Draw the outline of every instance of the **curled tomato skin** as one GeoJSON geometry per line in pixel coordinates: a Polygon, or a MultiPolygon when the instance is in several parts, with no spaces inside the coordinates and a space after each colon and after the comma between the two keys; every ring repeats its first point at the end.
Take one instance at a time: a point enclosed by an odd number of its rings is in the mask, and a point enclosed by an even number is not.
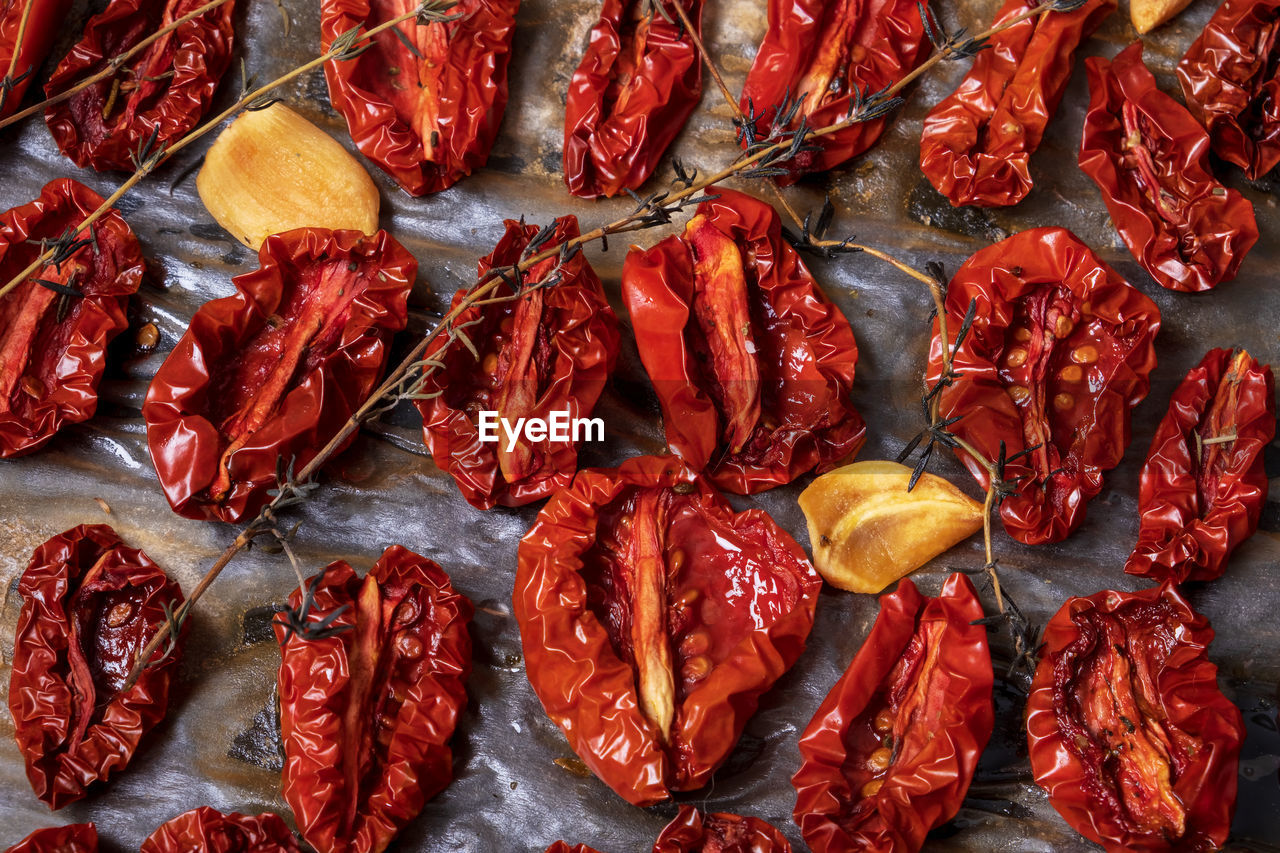
{"type": "MultiPolygon", "coordinates": [[[[482,510],[497,505],[520,506],[545,497],[568,484],[577,468],[578,437],[571,430],[563,440],[551,434],[535,443],[522,433],[511,450],[505,428],[497,426],[498,442],[481,442],[481,412],[495,412],[515,429],[518,418],[538,418],[549,422],[554,413],[565,413],[569,423],[590,415],[616,362],[620,344],[619,327],[600,280],[581,252],[558,267],[555,256],[536,265],[523,275],[526,288],[556,275],[557,283],[544,288],[533,288],[521,299],[470,308],[456,320],[478,349],[479,358],[460,340],[450,346],[443,336],[431,345],[425,357],[443,360],[446,367],[429,378],[422,393],[439,395],[416,402],[424,420],[424,439],[437,466],[451,475],[467,502],[482,510]]],[[[480,260],[478,274],[483,279],[491,270],[517,263],[539,228],[507,219],[506,232],[491,254],[480,260]]],[[[575,216],[558,218],[550,244],[562,242],[580,234],[575,216]]],[[[495,297],[513,293],[504,281],[494,292],[495,297]]],[[[452,302],[455,307],[467,293],[459,289],[452,302]]]]}
{"type": "MultiPolygon", "coordinates": [[[[1040,144],[1047,125],[1056,112],[1070,78],[1077,49],[1117,7],[1115,0],[1091,0],[1075,11],[1032,16],[991,37],[989,48],[979,53],[971,69],[954,93],[938,103],[926,116],[921,143],[920,168],[933,186],[956,206],[1004,207],[1019,203],[1033,188],[1028,161],[1040,144]]],[[[997,14],[993,27],[1037,5],[1033,0],[1008,0],[997,14]]]]}
{"type": "Polygon", "coordinates": [[[4,853],[98,853],[98,837],[95,825],[91,823],[81,823],[64,826],[41,829],[31,833],[18,843],[8,848],[4,853]]]}
{"type": "Polygon", "coordinates": [[[971,624],[984,615],[972,582],[957,572],[947,580],[938,598],[923,597],[909,580],[901,580],[895,592],[881,596],[881,611],[866,641],[813,717],[800,740],[801,766],[791,780],[798,793],[794,817],[813,853],[860,851],[903,853],[920,850],[928,831],[953,817],[959,809],[994,726],[993,674],[985,626],[971,624]]]}
{"type": "Polygon", "coordinates": [[[1280,53],[1280,0],[1229,0],[1221,4],[1177,67],[1177,74],[1188,109],[1208,131],[1215,154],[1243,169],[1252,181],[1265,176],[1280,162],[1280,78],[1275,70],[1280,53]]]}
{"type": "Polygon", "coordinates": [[[1226,841],[1235,804],[1238,755],[1245,734],[1241,712],[1217,689],[1216,668],[1206,653],[1214,631],[1171,586],[1167,585],[1134,593],[1104,591],[1086,598],[1070,598],[1045,627],[1043,649],[1027,706],[1027,729],[1032,772],[1054,807],[1081,835],[1116,853],[1216,850],[1226,841]]]}
{"type": "MultiPolygon", "coordinates": [[[[977,304],[973,325],[952,360],[958,377],[940,393],[943,418],[965,415],[949,428],[991,460],[1006,455],[1006,478],[1017,484],[1017,492],[1003,501],[1000,512],[1007,533],[1027,545],[1062,541],[1083,522],[1086,502],[1101,490],[1103,473],[1118,464],[1130,440],[1130,411],[1145,397],[1156,361],[1153,340],[1161,324],[1158,306],[1119,276],[1073,234],[1061,227],[1026,230],[974,254],[957,271],[946,294],[949,345],[953,345],[971,301],[977,304]]],[[[927,378],[931,385],[941,377],[942,353],[939,325],[935,320],[927,378]]],[[[989,475],[979,462],[960,451],[961,459],[984,489],[989,475]]]]}
{"type": "MultiPolygon", "coordinates": [[[[864,97],[900,80],[927,57],[929,44],[918,4],[913,0],[768,0],[768,29],[741,91],[740,108],[753,119],[754,137],[763,140],[797,128],[802,118],[810,128],[819,128],[842,121],[849,113],[856,93],[864,97]],[[801,101],[793,113],[790,108],[801,101]]],[[[886,126],[885,118],[858,123],[837,132],[810,140],[817,150],[803,152],[777,165],[788,172],[775,180],[788,185],[806,173],[830,170],[874,146],[886,126]]]]}
{"type": "Polygon", "coordinates": [[[1095,181],[1116,227],[1134,257],[1164,288],[1180,291],[1203,291],[1234,278],[1244,257],[1259,237],[1252,204],[1237,191],[1224,187],[1212,174],[1209,161],[1209,137],[1186,109],[1156,87],[1155,78],[1142,61],[1142,41],[1137,41],[1110,61],[1095,56],[1086,61],[1091,97],[1085,121],[1079,158],[1081,169],[1095,181]]]}
{"type": "MultiPolygon", "coordinates": [[[[391,176],[406,191],[415,196],[442,191],[484,164],[497,134],[508,97],[507,74],[519,0],[461,0],[447,12],[457,20],[416,25],[413,19],[398,26],[403,38],[388,30],[374,37],[374,46],[354,59],[328,61],[324,67],[331,103],[345,118],[352,138],[361,152],[391,176]]],[[[354,27],[366,30],[416,8],[414,0],[321,0],[321,45],[326,52],[335,40],[354,27]]]]}
{"type": "MultiPolygon", "coordinates": [[[[563,163],[565,181],[571,193],[580,197],[615,196],[627,189],[638,189],[647,179],[696,106],[701,96],[701,61],[692,40],[680,24],[646,8],[646,0],[605,0],[599,21],[590,33],[588,47],[570,82],[566,105],[563,163]]],[[[702,0],[692,0],[685,11],[701,33],[702,0]]]]}
{"type": "Polygon", "coordinates": [[[562,729],[574,751],[599,778],[632,804],[649,805],[669,798],[670,792],[700,788],[730,753],[760,697],[799,658],[811,627],[821,581],[792,538],[759,509],[735,514],[714,488],[675,457],[636,457],[613,469],[587,469],[550,500],[520,544],[513,607],[520,628],[528,678],[550,718],[562,729]]]}
{"type": "Polygon", "coordinates": [[[713,188],[719,198],[700,205],[682,234],[669,237],[648,250],[632,249],[625,262],[622,281],[623,300],[629,310],[641,359],[660,399],[668,446],[696,469],[705,471],[718,488],[745,495],[788,483],[806,471],[827,472],[856,453],[865,441],[865,424],[849,400],[858,352],[852,329],[842,313],[824,295],[794,250],[782,240],[779,218],[771,206],[733,190],[713,188]]]}
{"type": "Polygon", "coordinates": [[[1269,486],[1262,453],[1275,436],[1274,378],[1270,367],[1253,359],[1246,353],[1214,348],[1189,373],[1173,394],[1167,413],[1156,432],[1141,474],[1139,504],[1141,522],[1138,541],[1124,571],[1161,581],[1209,581],[1222,575],[1231,552],[1256,531],[1269,486]]]}
{"type": "Polygon", "coordinates": [[[19,35],[28,0],[21,2],[9,2],[0,13],[0,68],[7,72],[16,51],[18,57],[13,69],[13,83],[7,94],[0,93],[0,119],[18,111],[24,95],[52,46],[72,4],[69,0],[29,0],[33,5],[19,43],[19,35]]]}
{"type": "MultiPolygon", "coordinates": [[[[663,830],[655,842],[651,853],[791,853],[792,847],[779,830],[759,818],[741,816],[728,813],[703,813],[691,805],[682,805],[677,815],[663,830]]],[[[571,846],[561,840],[547,849],[546,853],[600,853],[595,849],[583,844],[571,846]]]]}
{"type": "Polygon", "coordinates": [[[141,551],[127,547],[107,525],[81,525],[39,545],[18,584],[24,602],[17,623],[9,695],[17,742],[26,763],[27,776],[37,796],[55,810],[83,797],[89,786],[126,767],[144,734],[163,718],[186,624],[171,655],[162,658],[160,651],[129,690],[123,688],[136,657],[166,619],[165,608],[175,609],[184,601],[178,586],[141,551]]]}
{"type": "MultiPolygon", "coordinates": [[[[469,600],[453,590],[448,576],[437,564],[399,546],[389,547],[362,580],[346,562],[336,561],[306,583],[313,599],[309,620],[329,619],[340,634],[307,641],[277,623],[274,630],[283,650],[278,683],[284,760],[283,789],[304,840],[321,853],[379,853],[452,778],[451,753],[448,743],[467,700],[465,685],[471,666],[471,640],[467,629],[473,610],[469,600]]],[[[303,603],[300,589],[289,597],[293,609],[303,603]]]]}
{"type": "Polygon", "coordinates": [[[408,294],[417,273],[416,260],[384,231],[370,238],[358,232],[305,228],[267,237],[259,252],[260,270],[233,278],[236,294],[204,304],[151,382],[143,408],[149,450],[165,495],[174,511],[187,518],[234,521],[253,514],[268,502],[281,462],[303,467],[341,428],[381,378],[392,334],[406,325],[408,294]]]}
{"type": "Polygon", "coordinates": [[[141,845],[140,853],[300,853],[301,849],[285,822],[277,815],[268,813],[252,816],[238,813],[224,814],[208,806],[188,811],[168,821],[153,832],[141,845]]]}
{"type": "MultiPolygon", "coordinates": [[[[187,22],[134,57],[115,74],[46,109],[46,120],[59,149],[80,167],[134,171],[133,155],[154,137],[149,150],[155,152],[186,135],[202,118],[230,61],[234,35],[232,19],[236,2],[231,0],[187,22]]],[[[160,28],[204,5],[204,0],[111,0],[106,9],[89,20],[83,36],[56,68],[45,89],[49,96],[57,95],[108,66],[111,60],[160,28]]]]}
{"type": "MultiPolygon", "coordinates": [[[[50,440],[62,426],[87,420],[96,411],[98,385],[105,369],[107,343],[128,326],[126,311],[129,294],[136,292],[145,268],[138,241],[117,210],[112,209],[94,225],[95,244],[87,240],[58,267],[48,265],[0,299],[0,458],[29,454],[50,440]],[[79,297],[38,284],[37,279],[79,292],[79,297]]],[[[40,240],[57,240],[68,228],[78,224],[101,204],[103,198],[72,179],[58,179],[46,185],[37,199],[0,214],[0,275],[8,282],[41,253],[40,240]]]]}

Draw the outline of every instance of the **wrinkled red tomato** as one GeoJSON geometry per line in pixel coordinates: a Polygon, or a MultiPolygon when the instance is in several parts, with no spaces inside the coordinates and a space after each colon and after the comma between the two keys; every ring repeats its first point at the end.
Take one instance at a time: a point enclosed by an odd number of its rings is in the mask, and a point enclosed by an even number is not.
{"type": "MultiPolygon", "coordinates": [[[[340,633],[311,641],[275,625],[282,652],[278,689],[284,758],[283,788],[304,840],[321,853],[379,853],[452,778],[451,753],[448,744],[467,700],[465,682],[471,666],[470,601],[454,591],[446,574],[438,565],[400,546],[389,547],[362,580],[346,562],[336,561],[306,583],[314,604],[309,608],[310,620],[330,619],[340,633]]],[[[302,590],[293,592],[289,604],[296,609],[303,603],[302,590]]]]}
{"type": "MultiPolygon", "coordinates": [[[[988,459],[998,459],[1002,441],[1010,458],[1005,479],[1016,483],[1017,492],[1003,501],[999,512],[1008,533],[1027,545],[1061,541],[1084,520],[1086,502],[1101,490],[1103,473],[1118,464],[1130,440],[1130,410],[1145,397],[1156,361],[1153,342],[1161,321],[1157,306],[1118,275],[1074,235],[1062,228],[1038,228],[1020,233],[974,254],[958,269],[946,292],[949,344],[953,344],[971,301],[977,302],[974,323],[952,360],[958,378],[940,393],[943,418],[965,415],[947,429],[969,442],[988,459]]],[[[931,387],[940,378],[942,345],[935,320],[927,380],[931,387]]],[[[961,450],[960,457],[984,489],[989,477],[984,467],[961,450]]]]}
{"type": "Polygon", "coordinates": [[[17,587],[24,600],[17,625],[8,697],[17,741],[26,763],[26,773],[37,796],[56,810],[84,796],[90,784],[102,781],[128,764],[142,736],[162,719],[167,709],[169,685],[181,652],[177,646],[165,658],[160,651],[130,689],[123,687],[137,657],[167,617],[164,608],[175,609],[184,601],[180,590],[144,553],[125,545],[108,525],[83,525],[47,540],[36,549],[17,587]]]}
{"type": "MultiPolygon", "coordinates": [[[[858,96],[867,97],[903,78],[928,56],[928,44],[918,0],[768,0],[768,29],[743,86],[739,106],[753,123],[756,138],[767,139],[797,128],[802,120],[811,128],[819,128],[845,120],[858,96]]],[[[830,170],[874,146],[888,121],[879,117],[810,141],[818,148],[777,164],[789,172],[777,181],[790,184],[805,173],[830,170]]]]}
{"type": "MultiPolygon", "coordinates": [[[[647,0],[604,0],[598,24],[591,30],[588,47],[570,82],[566,103],[563,166],[565,180],[571,193],[581,197],[614,196],[628,189],[638,189],[648,178],[701,99],[701,61],[692,39],[674,16],[669,21],[647,0]]],[[[686,12],[700,34],[703,0],[690,0],[686,12]]]]}
{"type": "Polygon", "coordinates": [[[13,62],[12,75],[8,91],[0,95],[0,119],[18,111],[24,95],[52,46],[72,5],[70,0],[11,0],[0,12],[0,68],[7,74],[13,62]],[[23,17],[27,18],[24,29],[23,17]]]}
{"type": "Polygon", "coordinates": [[[18,843],[7,849],[4,853],[98,853],[98,837],[95,825],[90,822],[37,830],[31,833],[18,843]]]}
{"type": "Polygon", "coordinates": [[[233,813],[225,815],[210,807],[200,807],[177,816],[156,829],[141,845],[140,853],[300,853],[301,848],[283,820],[275,814],[265,813],[255,816],[233,813]]]}
{"type": "Polygon", "coordinates": [[[1262,178],[1280,162],[1280,44],[1280,0],[1227,0],[1223,2],[1177,66],[1177,73],[1188,109],[1208,131],[1215,154],[1245,170],[1250,179],[1262,178]]]}
{"type": "Polygon", "coordinates": [[[1112,852],[1217,850],[1226,841],[1235,805],[1237,766],[1244,728],[1240,711],[1217,689],[1216,668],[1206,653],[1214,632],[1171,585],[1132,593],[1104,591],[1087,598],[1070,598],[1046,626],[1043,650],[1027,706],[1027,728],[1032,771],[1056,810],[1081,834],[1112,852]]]}
{"type": "MultiPolygon", "coordinates": [[[[1045,129],[1057,110],[1071,75],[1077,49],[1117,7],[1116,0],[1090,0],[1073,12],[1036,14],[993,36],[955,92],[938,103],[925,118],[921,144],[920,168],[935,188],[949,199],[953,206],[974,205],[985,207],[1009,206],[1020,202],[1033,188],[1028,161],[1040,145],[1045,129]]],[[[992,23],[994,27],[1040,4],[1035,0],[1007,0],[992,23]]]]}
{"type": "MultiPolygon", "coordinates": [[[[791,846],[779,830],[759,818],[745,817],[727,813],[703,813],[691,805],[682,805],[676,817],[663,830],[655,842],[651,853],[791,853],[791,846]]],[[[566,842],[557,841],[545,853],[600,853],[595,849],[583,844],[569,846],[566,842]]]]}
{"type": "Polygon", "coordinates": [[[392,334],[406,325],[408,293],[416,277],[417,261],[384,231],[370,238],[358,232],[305,228],[268,237],[259,251],[260,270],[233,278],[237,294],[207,303],[197,311],[186,333],[153,378],[143,407],[149,450],[165,495],[174,511],[187,518],[233,521],[252,515],[268,502],[281,464],[303,467],[340,429],[382,377],[392,334]]]}
{"type": "Polygon", "coordinates": [[[1254,360],[1247,352],[1213,349],[1192,369],[1173,394],[1167,413],[1156,432],[1142,472],[1139,505],[1141,523],[1138,541],[1126,564],[1126,572],[1160,581],[1205,581],[1220,577],[1233,550],[1256,531],[1269,487],[1262,454],[1275,435],[1274,379],[1270,367],[1254,360]]]}
{"type": "MultiPolygon", "coordinates": [[[[324,65],[331,103],[344,117],[357,148],[413,195],[439,192],[485,164],[499,127],[508,97],[507,72],[519,0],[461,0],[447,11],[456,20],[418,24],[412,19],[374,37],[374,46],[354,59],[329,61],[324,65]]],[[[416,0],[320,0],[322,48],[327,51],[337,38],[353,28],[366,30],[416,8],[416,0]]]]}
{"type": "MultiPolygon", "coordinates": [[[[104,371],[107,343],[127,326],[126,309],[129,295],[136,291],[145,270],[138,241],[119,213],[112,208],[57,264],[49,264],[0,299],[0,457],[17,456],[38,449],[65,425],[88,420],[97,408],[97,387],[104,371]]],[[[99,207],[103,198],[71,179],[58,179],[46,185],[36,200],[0,214],[0,277],[5,283],[25,269],[41,252],[41,240],[55,241],[99,207]]]]}
{"type": "MultiPolygon", "coordinates": [[[[424,439],[437,466],[451,475],[466,500],[478,508],[522,505],[543,498],[568,484],[577,468],[578,436],[572,422],[590,415],[616,362],[620,344],[617,321],[597,275],[580,252],[560,266],[555,256],[538,263],[522,275],[527,292],[517,299],[470,308],[456,320],[477,350],[441,336],[430,347],[425,358],[441,360],[445,367],[429,377],[421,393],[436,396],[416,402],[424,420],[424,439]],[[565,437],[549,433],[536,442],[519,429],[521,420],[539,419],[550,424],[555,413],[564,413],[565,437]],[[482,441],[482,411],[509,424],[491,424],[497,442],[482,441]]],[[[539,228],[507,219],[506,232],[492,253],[479,261],[478,277],[518,262],[539,228]]],[[[568,215],[557,220],[549,246],[578,236],[577,219],[568,215]]],[[[504,281],[493,296],[510,296],[514,291],[504,281]]],[[[454,295],[455,306],[466,296],[465,288],[454,295]]]]}
{"type": "MultiPolygon", "coordinates": [[[[82,168],[135,170],[133,156],[150,141],[154,153],[193,130],[210,105],[215,90],[230,62],[234,36],[233,19],[235,0],[229,1],[187,22],[156,41],[107,78],[46,109],[46,121],[60,150],[82,168]]],[[[110,65],[111,60],[154,32],[206,4],[207,0],[111,0],[106,9],[89,20],[82,38],[62,60],[46,85],[47,95],[57,95],[110,65]]]]}
{"type": "Polygon", "coordinates": [[[710,484],[674,457],[637,457],[614,469],[588,469],[550,500],[520,545],[513,608],[520,627],[528,676],[548,715],[564,732],[571,747],[600,779],[632,804],[648,805],[703,785],[731,751],[760,697],[800,656],[811,626],[821,581],[794,540],[758,509],[736,514],[710,484]]]}
{"type": "Polygon", "coordinates": [[[959,809],[994,726],[992,688],[994,680],[985,626],[972,624],[984,615],[972,582],[957,572],[947,580],[938,599],[921,596],[911,582],[903,578],[895,592],[881,596],[881,611],[866,641],[813,717],[799,743],[803,763],[791,781],[798,792],[794,817],[813,853],[864,851],[899,853],[920,850],[928,831],[953,817],[959,809]]]}
{"type": "Polygon", "coordinates": [[[681,235],[672,235],[649,250],[632,249],[624,265],[622,288],[642,361],[662,404],[667,444],[695,469],[704,470],[718,487],[744,495],[789,482],[806,471],[826,472],[855,454],[865,441],[865,425],[849,400],[858,351],[849,322],[820,290],[794,250],[782,240],[779,218],[770,205],[735,191],[716,188],[708,191],[719,198],[701,204],[681,235]]]}
{"type": "Polygon", "coordinates": [[[1252,204],[1235,190],[1226,188],[1211,174],[1208,136],[1188,111],[1157,88],[1155,78],[1142,61],[1142,41],[1137,41],[1109,62],[1099,56],[1086,60],[1091,98],[1084,126],[1079,161],[1082,170],[1096,182],[1117,230],[1136,259],[1165,288],[1181,291],[1203,291],[1234,278],[1244,257],[1259,237],[1252,204]]]}

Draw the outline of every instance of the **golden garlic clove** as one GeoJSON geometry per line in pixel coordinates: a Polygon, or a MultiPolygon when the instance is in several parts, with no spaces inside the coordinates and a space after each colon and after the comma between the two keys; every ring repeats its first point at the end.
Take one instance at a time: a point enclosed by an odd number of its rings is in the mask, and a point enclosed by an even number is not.
{"type": "Polygon", "coordinates": [[[797,499],[807,519],[815,567],[829,584],[853,592],[876,593],[982,528],[982,506],[944,479],[925,473],[910,493],[906,490],[912,471],[908,467],[886,460],[854,463],[818,477],[797,499]]]}
{"type": "Polygon", "coordinates": [[[1132,23],[1138,34],[1144,34],[1171,19],[1189,5],[1190,0],[1130,0],[1130,14],[1132,23]]]}
{"type": "Polygon", "coordinates": [[[378,230],[379,193],[367,172],[337,141],[285,105],[277,103],[263,109],[245,112],[223,131],[211,147],[196,180],[200,198],[216,221],[238,240],[256,251],[267,236],[301,227],[358,230],[371,235],[378,230]]]}

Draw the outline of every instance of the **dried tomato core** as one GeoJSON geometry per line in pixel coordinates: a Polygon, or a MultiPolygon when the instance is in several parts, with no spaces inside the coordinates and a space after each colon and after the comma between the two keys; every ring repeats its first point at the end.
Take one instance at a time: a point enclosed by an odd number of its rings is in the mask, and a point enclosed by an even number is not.
{"type": "Polygon", "coordinates": [[[223,500],[232,487],[233,477],[230,467],[234,455],[272,417],[285,397],[336,349],[354,301],[377,270],[368,262],[341,258],[308,262],[285,277],[285,286],[277,312],[264,320],[261,329],[232,353],[224,369],[216,371],[210,395],[210,420],[217,424],[227,445],[220,460],[218,477],[208,490],[213,500],[223,500]]]}
{"type": "Polygon", "coordinates": [[[1204,518],[1215,504],[1220,478],[1229,466],[1233,455],[1239,409],[1239,387],[1247,372],[1257,365],[1245,350],[1236,353],[1214,392],[1209,408],[1203,415],[1193,435],[1194,444],[1190,449],[1196,476],[1199,516],[1204,518]]]}
{"type": "Polygon", "coordinates": [[[100,721],[102,711],[124,687],[133,664],[149,638],[153,628],[143,611],[145,590],[119,583],[108,571],[114,552],[108,551],[102,555],[82,578],[67,604],[69,631],[67,650],[69,675],[67,682],[72,694],[67,750],[75,751],[88,729],[100,721]]]}
{"type": "Polygon", "coordinates": [[[630,99],[636,90],[631,87],[632,81],[642,66],[647,49],[654,12],[644,0],[631,0],[619,23],[618,36],[620,48],[611,71],[611,76],[602,99],[601,115],[626,114],[630,99]]]}
{"type": "Polygon", "coordinates": [[[946,676],[937,665],[947,625],[941,619],[921,622],[884,684],[845,734],[846,757],[843,772],[849,784],[850,795],[840,819],[848,827],[856,826],[863,812],[875,806],[873,800],[892,776],[896,767],[911,767],[922,750],[927,749],[947,710],[946,676]]]}
{"type": "Polygon", "coordinates": [[[400,725],[399,717],[410,688],[425,677],[439,637],[433,637],[434,601],[418,583],[403,587],[380,583],[371,573],[361,582],[355,605],[355,629],[349,634],[348,658],[350,675],[342,718],[342,758],[346,792],[344,818],[339,838],[351,837],[374,791],[386,784],[385,775],[390,746],[400,725]]]}
{"type": "Polygon", "coordinates": [[[584,553],[582,575],[587,587],[589,609],[606,629],[614,653],[636,672],[637,695],[643,712],[665,736],[679,723],[679,706],[749,632],[767,626],[795,607],[801,597],[800,580],[782,567],[792,560],[754,529],[736,530],[701,504],[698,495],[678,495],[669,488],[629,488],[599,511],[595,544],[584,553]]]}
{"type": "Polygon", "coordinates": [[[1121,109],[1124,133],[1122,161],[1156,213],[1167,225],[1170,232],[1177,236],[1177,253],[1185,265],[1212,268],[1213,262],[1186,214],[1193,201],[1183,190],[1185,180],[1173,171],[1178,160],[1176,145],[1130,101],[1125,99],[1121,109]]]}
{"type": "Polygon", "coordinates": [[[1157,677],[1177,644],[1181,628],[1167,602],[1129,604],[1109,614],[1090,607],[1072,616],[1078,635],[1054,663],[1054,708],[1066,745],[1084,765],[1084,790],[1109,813],[1117,816],[1131,832],[1169,839],[1180,839],[1186,831],[1187,808],[1175,791],[1177,780],[1200,745],[1197,739],[1170,725],[1163,712],[1157,677]]]}
{"type": "MultiPolygon", "coordinates": [[[[437,22],[419,23],[413,18],[375,36],[375,46],[355,60],[358,64],[353,78],[357,85],[374,93],[394,108],[397,118],[411,130],[419,146],[416,156],[423,162],[439,162],[446,158],[437,154],[442,135],[449,129],[441,125],[440,107],[445,95],[442,80],[450,55],[450,41],[458,26],[456,22],[437,22]]],[[[413,11],[417,5],[413,0],[373,0],[368,27],[413,11]]],[[[468,15],[475,13],[474,2],[464,0],[449,13],[468,15]]]]}
{"type": "Polygon", "coordinates": [[[878,30],[873,24],[883,12],[888,0],[872,0],[870,9],[859,12],[866,0],[841,0],[827,7],[820,34],[809,64],[794,94],[796,98],[803,97],[799,112],[806,117],[826,104],[848,94],[851,80],[850,67],[865,60],[871,40],[878,38],[878,30]]]}
{"type": "Polygon", "coordinates": [[[701,342],[705,348],[712,395],[725,422],[724,435],[730,453],[740,453],[751,438],[761,415],[761,387],[757,345],[754,340],[743,256],[734,241],[718,229],[706,216],[698,214],[686,225],[684,238],[692,253],[695,285],[693,311],[701,342]]]}

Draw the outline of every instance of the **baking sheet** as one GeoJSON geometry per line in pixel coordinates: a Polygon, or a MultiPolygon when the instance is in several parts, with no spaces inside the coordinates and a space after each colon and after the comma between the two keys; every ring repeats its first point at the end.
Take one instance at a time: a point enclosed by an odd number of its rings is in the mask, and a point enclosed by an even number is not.
{"type": "MultiPolygon", "coordinates": [[[[618,853],[646,850],[677,807],[633,808],[598,782],[554,763],[574,757],[527,684],[510,599],[517,543],[537,509],[476,511],[467,505],[422,448],[417,414],[404,406],[368,428],[324,475],[322,488],[291,516],[302,523],[294,550],[310,572],[337,558],[365,569],[395,541],[439,561],[477,606],[471,700],[454,740],[455,780],[402,835],[398,850],[539,851],[558,838],[618,853]]],[[[1076,534],[1062,544],[1029,549],[996,532],[1004,588],[1041,624],[1070,596],[1147,585],[1121,571],[1137,532],[1136,496],[1139,467],[1176,382],[1213,346],[1245,346],[1260,360],[1280,365],[1280,304],[1273,287],[1280,216],[1271,184],[1248,185],[1234,169],[1228,179],[1256,204],[1262,236],[1236,279],[1210,294],[1189,296],[1162,291],[1134,262],[1112,229],[1095,187],[1074,165],[1088,90],[1081,65],[1031,167],[1036,189],[1013,210],[954,212],[918,172],[921,118],[958,83],[969,63],[943,63],[914,88],[877,148],[827,178],[786,191],[798,210],[814,209],[828,191],[839,212],[831,233],[883,247],[916,266],[939,260],[952,272],[974,249],[1039,224],[1068,226],[1159,305],[1164,315],[1151,394],[1134,413],[1132,443],[1076,534]]],[[[0,462],[0,652],[0,698],[5,698],[18,600],[15,584],[35,545],[80,523],[108,522],[190,590],[239,528],[177,518],[164,502],[147,455],[140,407],[149,379],[203,301],[231,293],[230,276],[256,269],[256,256],[223,233],[203,209],[188,174],[212,138],[192,146],[120,203],[154,271],[132,305],[133,328],[114,346],[98,414],[27,458],[0,462]],[[146,321],[162,330],[159,351],[139,358],[129,340],[146,321]]],[[[28,789],[8,714],[0,714],[0,846],[41,826],[95,820],[108,850],[134,849],[160,823],[195,806],[290,815],[281,795],[273,687],[279,654],[268,627],[271,611],[297,584],[286,559],[255,550],[236,559],[198,605],[168,718],[146,738],[129,768],[88,798],[52,815],[28,789]]],[[[501,234],[503,218],[524,216],[540,224],[564,212],[578,215],[585,230],[629,210],[630,201],[587,202],[569,197],[559,175],[563,98],[598,6],[591,0],[526,0],[518,15],[510,103],[489,167],[442,194],[414,200],[370,165],[384,202],[381,221],[420,261],[410,332],[427,329],[501,234]]],[[[1276,685],[1280,680],[1280,583],[1280,503],[1268,503],[1261,532],[1238,550],[1225,577],[1188,593],[1219,633],[1210,655],[1249,725],[1231,850],[1280,851],[1280,787],[1277,783],[1276,685]]],[[[762,816],[804,849],[791,818],[797,735],[858,648],[878,610],[874,597],[825,590],[807,652],[764,698],[733,755],[706,789],[677,798],[705,809],[762,816]]],[[[853,397],[870,428],[862,459],[892,458],[921,426],[918,403],[931,304],[924,287],[879,261],[858,255],[806,262],[851,321],[862,353],[853,397]]],[[[1029,777],[1018,696],[998,681],[996,731],[960,815],[930,835],[927,851],[1085,851],[1096,849],[1064,824],[1029,777]]],[[[605,419],[607,442],[583,448],[583,465],[603,465],[663,449],[658,407],[628,333],[619,366],[596,413],[605,419]]],[[[237,11],[238,57],[260,83],[320,52],[315,2],[254,3],[237,11]]],[[[82,171],[58,155],[43,123],[35,119],[0,137],[0,208],[24,203],[52,178],[69,174],[107,195],[123,176],[82,171]]],[[[703,30],[733,92],[738,90],[765,27],[764,0],[720,0],[708,6],[703,30]]],[[[729,110],[708,80],[702,106],[671,149],[688,165],[711,171],[733,157],[729,110]]],[[[1201,0],[1147,40],[1146,57],[1166,91],[1176,91],[1172,68],[1216,6],[1201,0]]],[[[282,89],[285,101],[354,150],[317,71],[282,89]]],[[[794,501],[807,479],[734,504],[762,507],[806,545],[805,523],[794,501]]],[[[936,594],[949,568],[983,564],[979,535],[913,576],[925,593],[936,594]]],[[[624,323],[617,283],[626,246],[621,239],[586,250],[624,323]]],[[[985,29],[999,2],[938,3],[947,26],[985,29]]],[[[1113,55],[1133,38],[1123,3],[1083,53],[1113,55]]],[[[973,483],[952,458],[938,458],[932,468],[977,496],[973,483]]],[[[217,101],[228,105],[239,83],[232,70],[217,101]]],[[[1269,448],[1268,474],[1280,476],[1280,447],[1269,448]]],[[[668,232],[658,230],[629,237],[648,246],[668,232]]],[[[760,183],[736,182],[731,185],[770,198],[760,183]]],[[[671,175],[668,156],[647,190],[671,175]]],[[[997,659],[1009,653],[1002,635],[994,640],[997,659]]]]}

